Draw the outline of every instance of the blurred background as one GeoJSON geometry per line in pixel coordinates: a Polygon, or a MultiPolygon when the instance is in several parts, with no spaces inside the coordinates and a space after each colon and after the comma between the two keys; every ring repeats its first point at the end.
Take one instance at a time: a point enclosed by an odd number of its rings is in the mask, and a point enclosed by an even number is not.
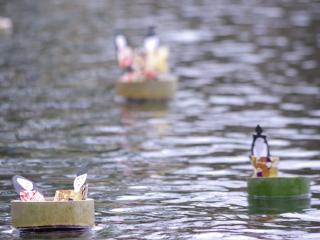
{"type": "Polygon", "coordinates": [[[89,196],[96,200],[96,227],[90,232],[74,237],[81,239],[320,239],[320,96],[320,2],[315,0],[214,0],[155,1],[147,0],[49,0],[0,0],[0,17],[10,18],[12,26],[0,28],[0,239],[58,238],[54,233],[21,236],[11,228],[10,201],[17,198],[11,183],[11,175],[20,174],[38,183],[46,195],[53,195],[56,189],[71,187],[75,174],[82,163],[89,163],[89,196]],[[174,101],[166,104],[155,103],[139,105],[119,102],[114,92],[114,84],[119,75],[115,60],[113,41],[114,28],[123,29],[135,46],[141,46],[147,26],[156,25],[160,40],[171,49],[171,69],[180,79],[178,92],[174,101]],[[310,177],[312,181],[312,195],[311,202],[294,209],[273,212],[255,211],[247,201],[246,178],[252,174],[249,158],[252,134],[257,123],[266,129],[272,154],[281,158],[279,168],[283,175],[298,175],[310,177]]]}

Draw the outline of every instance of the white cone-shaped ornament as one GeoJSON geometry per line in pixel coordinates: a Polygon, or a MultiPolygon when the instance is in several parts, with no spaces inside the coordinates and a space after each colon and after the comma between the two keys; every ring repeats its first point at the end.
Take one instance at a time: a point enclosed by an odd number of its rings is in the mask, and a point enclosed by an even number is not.
{"type": "Polygon", "coordinates": [[[34,201],[45,201],[44,197],[40,192],[33,182],[21,176],[15,175],[12,179],[15,190],[19,195],[22,202],[23,201],[27,201],[25,202],[34,201]]]}
{"type": "Polygon", "coordinates": [[[268,157],[268,147],[265,141],[261,138],[257,138],[254,144],[253,153],[253,155],[257,157],[258,159],[262,157],[268,157]]]}
{"type": "Polygon", "coordinates": [[[160,41],[158,37],[155,32],[155,28],[154,26],[150,26],[147,31],[146,38],[145,36],[144,43],[144,50],[147,52],[152,52],[156,50],[159,46],[160,41]]]}
{"type": "Polygon", "coordinates": [[[262,135],[263,130],[258,124],[255,130],[256,132],[257,133],[253,135],[253,140],[251,148],[251,155],[250,157],[252,165],[253,165],[254,169],[253,177],[273,177],[277,176],[278,172],[278,164],[279,158],[277,157],[271,157],[268,143],[266,135],[262,135]]]}
{"type": "Polygon", "coordinates": [[[80,191],[82,186],[86,183],[87,175],[87,169],[83,169],[81,170],[77,173],[76,179],[75,177],[74,182],[74,190],[75,192],[79,192],[80,191]]]}

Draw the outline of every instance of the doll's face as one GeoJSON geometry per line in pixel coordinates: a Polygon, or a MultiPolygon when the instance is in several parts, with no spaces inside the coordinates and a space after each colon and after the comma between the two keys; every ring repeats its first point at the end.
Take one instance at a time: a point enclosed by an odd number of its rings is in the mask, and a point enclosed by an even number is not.
{"type": "Polygon", "coordinates": [[[17,181],[22,188],[28,191],[31,191],[33,188],[33,183],[30,181],[26,179],[21,178],[17,178],[17,181]]]}
{"type": "Polygon", "coordinates": [[[74,183],[74,190],[75,192],[79,192],[80,190],[80,189],[85,182],[87,177],[87,173],[80,175],[75,178],[74,183]]]}

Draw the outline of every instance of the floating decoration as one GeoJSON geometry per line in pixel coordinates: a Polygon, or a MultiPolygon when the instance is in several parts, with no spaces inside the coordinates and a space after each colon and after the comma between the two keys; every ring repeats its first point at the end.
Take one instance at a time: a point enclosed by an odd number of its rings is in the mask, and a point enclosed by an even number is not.
{"type": "Polygon", "coordinates": [[[310,197],[310,183],[308,178],[302,177],[278,177],[278,166],[279,158],[271,156],[270,151],[269,145],[267,140],[267,136],[262,135],[263,129],[258,125],[255,130],[257,132],[253,136],[253,140],[251,148],[251,155],[250,157],[254,172],[252,177],[248,179],[247,184],[247,190],[250,198],[259,198],[261,199],[278,198],[305,199],[310,197]]]}
{"type": "Polygon", "coordinates": [[[254,168],[254,172],[253,176],[256,177],[276,177],[278,174],[278,166],[279,158],[277,157],[271,157],[268,143],[266,135],[262,135],[263,130],[258,124],[255,130],[257,134],[253,134],[253,140],[251,148],[251,161],[254,168]]]}
{"type": "Polygon", "coordinates": [[[26,230],[29,231],[62,230],[67,229],[80,230],[87,229],[93,226],[95,221],[94,212],[94,200],[87,198],[88,186],[86,183],[87,173],[87,169],[81,169],[78,173],[74,181],[74,189],[70,190],[57,190],[54,197],[44,197],[32,181],[20,176],[13,176],[13,184],[17,192],[20,196],[20,200],[11,201],[12,226],[22,231],[26,230]],[[31,194],[21,194],[26,192],[37,193],[37,197],[35,197],[31,194]]]}
{"type": "Polygon", "coordinates": [[[166,100],[174,97],[177,86],[177,78],[173,75],[169,73],[168,61],[169,55],[169,48],[160,45],[160,41],[155,32],[155,27],[150,26],[144,39],[143,49],[135,49],[128,45],[128,41],[125,35],[118,31],[114,39],[117,55],[118,67],[122,70],[122,75],[118,80],[116,84],[117,93],[121,96],[133,100],[166,100]]]}
{"type": "Polygon", "coordinates": [[[43,196],[38,189],[35,184],[31,181],[21,176],[15,175],[12,179],[14,187],[17,193],[19,194],[21,201],[25,202],[36,201],[45,201],[45,200],[43,196]]]}
{"type": "Polygon", "coordinates": [[[88,184],[84,184],[86,183],[87,174],[87,170],[86,168],[82,168],[77,174],[75,179],[74,180],[74,189],[72,190],[57,190],[55,194],[54,201],[61,201],[80,200],[84,200],[87,198],[88,188],[88,184]]]}

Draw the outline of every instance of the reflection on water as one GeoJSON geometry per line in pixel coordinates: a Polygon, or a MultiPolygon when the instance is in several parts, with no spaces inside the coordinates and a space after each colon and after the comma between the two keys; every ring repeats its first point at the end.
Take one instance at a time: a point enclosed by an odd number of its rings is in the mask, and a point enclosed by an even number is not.
{"type": "Polygon", "coordinates": [[[267,214],[271,215],[273,214],[277,214],[291,212],[303,212],[305,209],[310,208],[310,199],[288,199],[284,198],[274,199],[256,199],[248,198],[249,210],[249,214],[255,215],[256,214],[263,214],[261,215],[267,214]]]}
{"type": "MultiPolygon", "coordinates": [[[[154,1],[140,0],[135,2],[114,0],[94,1],[73,0],[39,1],[0,0],[0,15],[12,19],[12,34],[0,35],[0,175],[1,192],[0,213],[0,238],[19,239],[19,234],[11,229],[9,201],[17,197],[11,185],[11,175],[20,174],[38,183],[46,195],[53,195],[56,188],[68,188],[79,165],[85,161],[90,166],[90,197],[96,199],[96,228],[76,239],[305,239],[319,239],[320,211],[319,149],[320,131],[319,87],[320,5],[317,1],[263,1],[253,0],[231,1],[154,1]],[[119,74],[115,66],[112,36],[114,28],[123,28],[130,35],[132,43],[139,44],[147,26],[156,22],[161,39],[172,48],[172,68],[181,80],[176,99],[167,105],[141,105],[117,103],[114,92],[114,81],[119,74]],[[280,157],[282,174],[308,176],[312,181],[312,202],[278,211],[270,210],[270,205],[247,203],[246,177],[251,175],[251,167],[248,158],[252,131],[257,123],[264,126],[269,136],[272,154],[280,157]]],[[[21,236],[25,239],[59,237],[55,235],[21,236]]]]}
{"type": "Polygon", "coordinates": [[[50,231],[46,230],[46,231],[35,232],[25,231],[21,231],[19,235],[22,239],[67,239],[65,238],[72,239],[84,239],[88,238],[89,239],[93,236],[91,232],[92,231],[83,231],[77,230],[69,231],[71,230],[61,231],[50,231]]]}

